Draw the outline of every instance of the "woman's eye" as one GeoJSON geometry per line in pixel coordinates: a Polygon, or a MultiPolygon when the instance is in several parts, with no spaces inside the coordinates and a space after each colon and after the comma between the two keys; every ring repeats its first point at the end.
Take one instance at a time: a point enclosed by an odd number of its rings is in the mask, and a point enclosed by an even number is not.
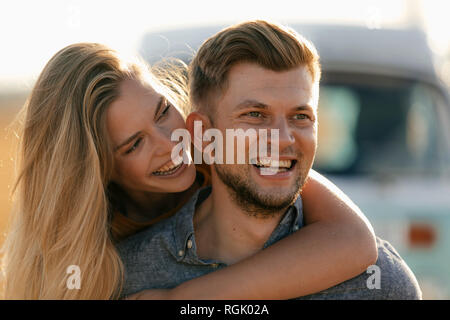
{"type": "Polygon", "coordinates": [[[125,154],[129,154],[135,150],[139,145],[142,140],[142,138],[137,139],[136,141],[131,148],[126,151],[125,154]]]}
{"type": "Polygon", "coordinates": [[[159,117],[159,119],[160,119],[167,115],[171,106],[171,104],[169,103],[167,103],[164,109],[161,113],[159,117]]]}

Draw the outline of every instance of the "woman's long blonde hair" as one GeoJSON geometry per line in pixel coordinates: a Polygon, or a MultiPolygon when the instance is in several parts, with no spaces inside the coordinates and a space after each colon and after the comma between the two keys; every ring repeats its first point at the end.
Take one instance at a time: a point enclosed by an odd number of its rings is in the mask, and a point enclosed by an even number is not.
{"type": "MultiPolygon", "coordinates": [[[[157,78],[139,63],[125,63],[116,52],[103,45],[90,43],[82,43],[68,46],[60,51],[49,61],[40,75],[22,112],[23,118],[18,159],[18,175],[14,189],[14,202],[11,226],[3,248],[3,262],[6,299],[111,299],[119,296],[123,279],[123,267],[112,238],[110,226],[112,209],[107,190],[114,163],[106,129],[105,110],[119,96],[119,84],[126,79],[144,80],[149,75],[155,82],[157,78]],[[67,285],[71,265],[78,266],[81,273],[80,289],[69,289],[67,285]]],[[[168,82],[172,84],[172,89],[184,91],[183,82],[168,82]]],[[[176,104],[184,111],[186,98],[176,104]]],[[[171,95],[173,99],[184,95],[171,95]]]]}

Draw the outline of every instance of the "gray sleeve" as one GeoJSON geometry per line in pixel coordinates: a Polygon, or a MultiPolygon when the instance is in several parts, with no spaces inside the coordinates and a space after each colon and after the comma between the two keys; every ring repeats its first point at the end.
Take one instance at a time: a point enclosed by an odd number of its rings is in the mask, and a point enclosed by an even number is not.
{"type": "Polygon", "coordinates": [[[364,272],[358,276],[315,294],[299,298],[302,300],[414,300],[422,298],[421,290],[413,273],[395,249],[387,241],[377,238],[378,256],[376,267],[372,267],[370,272],[364,272]]]}
{"type": "Polygon", "coordinates": [[[378,253],[379,257],[377,263],[380,268],[381,276],[381,286],[385,285],[388,289],[386,293],[387,295],[386,299],[395,300],[417,300],[422,299],[422,293],[416,277],[406,263],[400,256],[393,246],[388,242],[381,239],[377,239],[378,247],[378,253]]]}

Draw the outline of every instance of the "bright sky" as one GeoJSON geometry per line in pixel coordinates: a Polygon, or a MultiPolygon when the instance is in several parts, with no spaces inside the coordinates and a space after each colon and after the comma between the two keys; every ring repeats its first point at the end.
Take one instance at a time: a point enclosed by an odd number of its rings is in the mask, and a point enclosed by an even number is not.
{"type": "Polygon", "coordinates": [[[223,1],[203,0],[180,1],[176,0],[158,1],[141,1],[129,0],[125,1],[105,0],[94,1],[76,0],[63,1],[53,0],[3,0],[0,4],[0,89],[29,89],[45,64],[58,50],[71,43],[86,41],[105,43],[127,54],[134,54],[137,47],[144,33],[151,30],[181,27],[188,25],[203,25],[213,23],[234,23],[244,20],[258,18],[275,20],[282,23],[297,22],[357,23],[372,28],[378,28],[405,25],[415,16],[428,33],[432,47],[439,55],[450,51],[450,20],[448,16],[450,1],[444,0],[342,0],[338,1],[312,0],[271,1],[264,0],[254,1],[232,0],[223,1]]]}

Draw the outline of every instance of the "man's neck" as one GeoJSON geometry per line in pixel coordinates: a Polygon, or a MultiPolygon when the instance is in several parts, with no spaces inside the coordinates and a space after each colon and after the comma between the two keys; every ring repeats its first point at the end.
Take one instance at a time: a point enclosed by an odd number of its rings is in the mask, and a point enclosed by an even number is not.
{"type": "Polygon", "coordinates": [[[243,208],[239,207],[230,194],[230,190],[223,183],[219,182],[214,184],[210,196],[202,202],[197,208],[194,217],[194,225],[198,257],[202,259],[214,259],[228,264],[232,264],[245,258],[252,255],[263,248],[263,246],[277,226],[285,210],[279,212],[275,212],[269,217],[262,218],[249,215],[243,208]]]}

